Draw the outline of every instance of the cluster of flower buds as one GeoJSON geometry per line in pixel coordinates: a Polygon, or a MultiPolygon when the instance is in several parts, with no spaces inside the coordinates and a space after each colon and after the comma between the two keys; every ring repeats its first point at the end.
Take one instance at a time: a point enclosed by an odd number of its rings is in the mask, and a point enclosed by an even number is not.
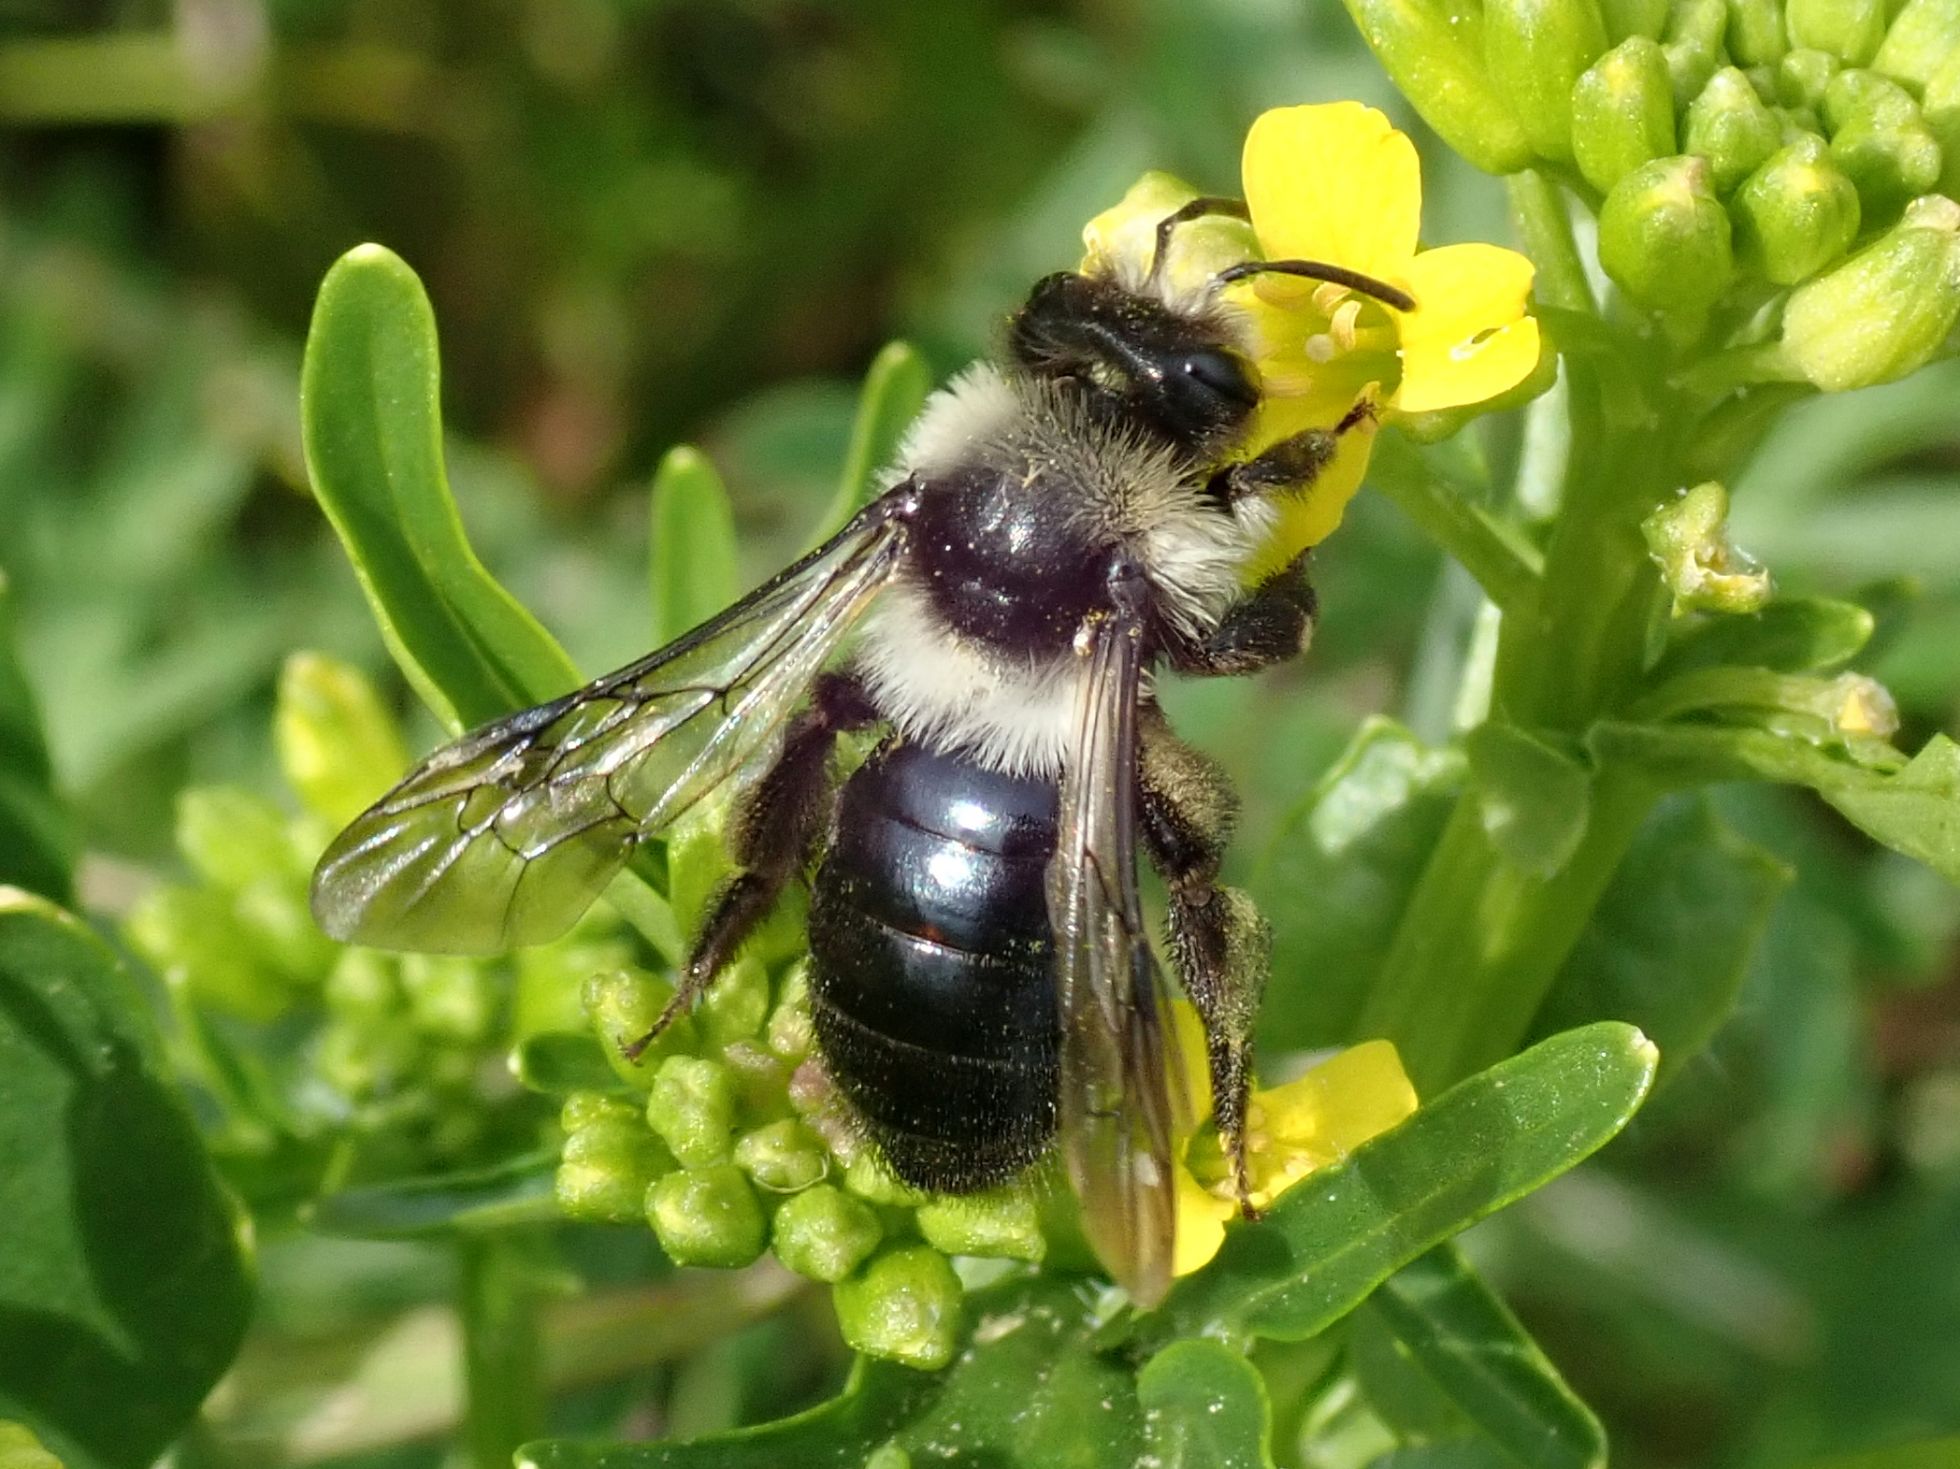
{"type": "Polygon", "coordinates": [[[1776,327],[1777,316],[1761,309],[1784,292],[1780,341],[1786,373],[1832,391],[1899,378],[1947,348],[1960,310],[1960,8],[1951,0],[1474,0],[1347,0],[1363,34],[1415,108],[1466,159],[1494,173],[1540,168],[1562,177],[1599,209],[1599,262],[1628,298],[1665,320],[1678,343],[1701,343],[1714,325],[1724,346],[1776,327]]]}
{"type": "MultiPolygon", "coordinates": [[[[330,834],[389,785],[407,763],[400,733],[357,671],[313,654],[290,660],[281,680],[275,730],[282,766],[303,810],[297,819],[263,796],[231,787],[192,788],[179,797],[176,838],[195,883],[158,887],[137,903],[126,923],[127,938],[163,978],[191,1054],[188,1059],[222,1099],[228,1088],[212,1055],[225,1034],[249,1027],[254,1055],[275,1058],[278,1122],[303,1135],[358,1135],[363,1172],[389,1174],[443,1169],[477,1161],[516,1132],[535,1146],[549,1108],[518,1091],[502,1064],[514,1018],[513,985],[499,967],[473,961],[343,948],[321,935],[308,909],[309,871],[330,834]]],[[[555,970],[515,986],[518,999],[576,990],[576,976],[625,952],[584,939],[568,954],[543,951],[521,967],[555,970]]]]}

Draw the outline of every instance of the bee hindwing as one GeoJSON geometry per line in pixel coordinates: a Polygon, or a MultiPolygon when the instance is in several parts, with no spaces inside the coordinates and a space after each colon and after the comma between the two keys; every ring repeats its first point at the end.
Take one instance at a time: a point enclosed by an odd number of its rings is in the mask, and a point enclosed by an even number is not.
{"type": "Polygon", "coordinates": [[[717,617],[670,645],[569,695],[489,724],[436,751],[333,841],[314,875],[311,905],[323,931],[342,941],[428,952],[483,954],[548,941],[569,928],[619,870],[638,840],[670,824],[747,762],[779,728],[902,558],[907,534],[896,489],[860,513],[840,534],[717,617]]]}

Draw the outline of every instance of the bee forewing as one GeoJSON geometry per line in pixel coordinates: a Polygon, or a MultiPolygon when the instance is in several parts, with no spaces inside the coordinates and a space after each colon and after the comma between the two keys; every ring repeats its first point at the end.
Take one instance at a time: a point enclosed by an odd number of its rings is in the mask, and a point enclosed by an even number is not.
{"type": "Polygon", "coordinates": [[[1076,734],[1061,786],[1057,847],[1047,881],[1062,1029],[1060,1124],[1068,1171],[1080,1204],[1085,1234],[1105,1266],[1142,1306],[1161,1300],[1171,1281],[1175,1241],[1174,1131],[1188,1105],[1179,1060],[1167,1042],[1168,1002],[1142,919],[1136,872],[1136,712],[1141,680],[1141,619],[1120,614],[1100,617],[1085,629],[1076,734]]]}
{"type": "Polygon", "coordinates": [[[331,843],[314,876],[311,904],[322,929],[339,940],[395,949],[480,955],[548,941],[568,930],[620,869],[638,840],[672,823],[745,764],[779,728],[901,559],[907,532],[885,497],[862,513],[837,537],[725,612],[675,643],[558,700],[492,723],[435,752],[331,843]]]}

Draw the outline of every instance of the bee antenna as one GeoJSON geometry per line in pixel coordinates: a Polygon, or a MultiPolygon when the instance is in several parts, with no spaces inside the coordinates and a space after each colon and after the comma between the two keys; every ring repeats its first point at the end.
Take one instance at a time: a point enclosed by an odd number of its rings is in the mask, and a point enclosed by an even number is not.
{"type": "Polygon", "coordinates": [[[1305,260],[1280,260],[1276,261],[1248,261],[1229,267],[1213,278],[1214,289],[1258,274],[1280,274],[1332,283],[1343,286],[1404,312],[1416,310],[1416,300],[1405,291],[1373,277],[1332,264],[1305,260]]]}
{"type": "Polygon", "coordinates": [[[1222,196],[1198,196],[1161,219],[1156,226],[1153,254],[1146,282],[1153,285],[1158,281],[1166,261],[1171,238],[1178,226],[1194,219],[1211,215],[1224,215],[1239,219],[1249,219],[1249,208],[1243,200],[1222,196]]]}

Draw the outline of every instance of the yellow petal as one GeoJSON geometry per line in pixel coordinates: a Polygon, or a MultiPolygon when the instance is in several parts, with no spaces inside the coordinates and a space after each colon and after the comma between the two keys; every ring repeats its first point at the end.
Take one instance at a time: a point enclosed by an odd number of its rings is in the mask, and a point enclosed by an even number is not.
{"type": "Polygon", "coordinates": [[[1418,239],[1421,196],[1419,164],[1414,145],[1377,110],[1352,102],[1272,109],[1255,120],[1245,142],[1241,177],[1259,243],[1268,259],[1301,258],[1327,262],[1399,282],[1414,255],[1418,239]]]}
{"type": "Polygon", "coordinates": [[[1403,378],[1393,404],[1402,412],[1424,412],[1482,402],[1516,385],[1531,373],[1540,358],[1538,323],[1523,314],[1533,275],[1532,263],[1515,251],[1474,242],[1425,251],[1415,257],[1405,278],[1417,301],[1417,310],[1401,316],[1403,378]]]}
{"type": "Polygon", "coordinates": [[[1286,1085],[1259,1093],[1255,1101],[1263,1116],[1262,1128],[1279,1146],[1308,1146],[1332,1161],[1403,1120],[1416,1109],[1418,1099],[1392,1043],[1376,1039],[1342,1051],[1286,1085]]]}
{"type": "Polygon", "coordinates": [[[1188,1169],[1179,1164],[1175,1173],[1176,1229],[1173,1257],[1173,1275],[1182,1276],[1197,1270],[1210,1261],[1222,1244],[1226,1222],[1235,1213],[1236,1205],[1212,1194],[1201,1185],[1188,1169]]]}
{"type": "MultiPolygon", "coordinates": [[[[1171,1025],[1190,1105],[1187,1122],[1194,1131],[1211,1116],[1213,1105],[1210,1087],[1207,1045],[1203,1023],[1193,1006],[1180,997],[1171,1001],[1171,1025]]],[[[1180,1151],[1186,1138],[1178,1138],[1180,1151]]]]}
{"type": "MultiPolygon", "coordinates": [[[[1339,527],[1346,507],[1362,484],[1377,429],[1373,420],[1358,424],[1344,436],[1333,460],[1304,492],[1282,498],[1276,528],[1248,562],[1244,573],[1247,586],[1252,586],[1286,565],[1304,550],[1318,544],[1339,527]]],[[[1318,426],[1327,426],[1329,419],[1321,419],[1318,426]]],[[[1336,422],[1345,406],[1332,417],[1336,422]]]]}

